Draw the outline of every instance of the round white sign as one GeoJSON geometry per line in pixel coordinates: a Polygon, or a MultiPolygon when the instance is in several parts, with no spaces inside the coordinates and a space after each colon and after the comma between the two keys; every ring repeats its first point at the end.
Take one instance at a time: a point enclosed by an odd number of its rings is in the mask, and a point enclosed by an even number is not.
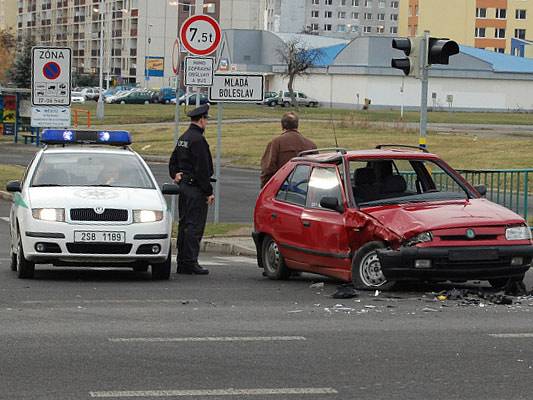
{"type": "Polygon", "coordinates": [[[196,55],[207,55],[213,53],[219,46],[221,39],[221,32],[220,27],[217,21],[211,17],[206,15],[196,15],[188,18],[183,24],[180,31],[180,38],[183,45],[189,53],[196,55]]]}

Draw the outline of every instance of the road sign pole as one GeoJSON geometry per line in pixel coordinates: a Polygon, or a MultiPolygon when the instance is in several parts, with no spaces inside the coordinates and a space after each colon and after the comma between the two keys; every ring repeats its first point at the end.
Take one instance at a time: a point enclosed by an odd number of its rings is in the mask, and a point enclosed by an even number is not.
{"type": "MultiPolygon", "coordinates": [[[[202,0],[196,0],[195,5],[195,15],[203,14],[203,5],[204,1],[202,0]]],[[[196,99],[196,106],[197,108],[200,104],[200,101],[201,87],[197,86],[196,90],[197,94],[196,99]]]]}
{"type": "Polygon", "coordinates": [[[215,192],[215,204],[214,219],[214,223],[219,223],[220,197],[220,187],[221,165],[221,150],[222,145],[221,143],[222,131],[223,109],[223,103],[218,103],[217,128],[218,126],[217,133],[216,160],[216,170],[215,177],[216,175],[215,192]]]}
{"type": "Polygon", "coordinates": [[[420,120],[420,130],[419,145],[422,149],[427,147],[427,110],[428,88],[428,71],[429,67],[427,62],[428,56],[427,52],[430,32],[425,30],[423,40],[421,48],[421,79],[422,83],[421,88],[421,97],[420,120]]]}

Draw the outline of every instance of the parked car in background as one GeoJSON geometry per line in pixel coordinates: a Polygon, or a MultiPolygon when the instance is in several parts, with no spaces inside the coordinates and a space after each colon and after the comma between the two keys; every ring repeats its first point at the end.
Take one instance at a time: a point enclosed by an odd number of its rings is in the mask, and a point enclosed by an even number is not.
{"type": "Polygon", "coordinates": [[[122,96],[117,97],[112,100],[111,103],[128,104],[148,104],[154,102],[156,98],[154,92],[150,91],[139,91],[135,90],[126,93],[122,96]]]}
{"type": "MultiPolygon", "coordinates": [[[[191,105],[196,105],[196,99],[197,93],[192,93],[194,94],[184,95],[179,98],[179,103],[180,105],[184,104],[191,105]]],[[[200,93],[200,105],[207,104],[209,103],[209,99],[207,95],[202,93],[201,95],[200,93]]]]}
{"type": "Polygon", "coordinates": [[[81,91],[72,91],[71,94],[71,102],[74,103],[81,104],[85,103],[85,98],[81,91]]]}
{"type": "Polygon", "coordinates": [[[379,146],[375,149],[361,151],[331,150],[316,150],[302,153],[280,169],[260,192],[255,208],[253,237],[256,245],[258,264],[270,279],[288,279],[293,271],[303,271],[325,275],[352,282],[356,288],[388,290],[399,280],[448,281],[487,280],[493,287],[500,288],[512,281],[521,281],[532,264],[533,245],[531,232],[524,219],[512,211],[485,198],[486,186],[473,186],[437,155],[406,148],[410,146],[379,146]]]}
{"type": "Polygon", "coordinates": [[[256,104],[261,104],[271,106],[273,106],[277,105],[277,101],[274,99],[278,96],[278,92],[275,92],[269,91],[265,93],[264,100],[261,102],[256,104]]]}
{"type": "Polygon", "coordinates": [[[105,99],[105,102],[109,104],[118,102],[116,100],[127,95],[133,91],[131,90],[126,90],[128,91],[120,90],[122,91],[117,91],[112,94],[104,95],[105,99]]]}
{"type": "Polygon", "coordinates": [[[97,101],[99,97],[100,91],[99,93],[99,88],[95,88],[89,87],[87,88],[83,88],[81,91],[82,95],[84,96],[86,100],[92,100],[97,101]]]}
{"type": "MultiPolygon", "coordinates": [[[[157,95],[157,102],[164,104],[170,104],[172,99],[176,99],[176,89],[174,88],[169,87],[165,87],[158,90],[157,95]]],[[[180,88],[178,91],[178,97],[184,96],[185,92],[184,90],[180,88]]]]}
{"type": "MultiPolygon", "coordinates": [[[[295,94],[298,106],[314,107],[318,107],[320,103],[315,99],[308,96],[301,92],[295,91],[294,94],[295,94]]],[[[289,107],[292,103],[289,91],[284,91],[280,97],[279,94],[276,98],[277,104],[278,104],[284,107],[289,107]]]]}

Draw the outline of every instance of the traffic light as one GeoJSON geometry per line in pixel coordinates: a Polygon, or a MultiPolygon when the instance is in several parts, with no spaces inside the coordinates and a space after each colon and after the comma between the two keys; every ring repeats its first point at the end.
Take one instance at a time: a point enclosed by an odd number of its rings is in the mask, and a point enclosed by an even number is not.
{"type": "Polygon", "coordinates": [[[447,38],[434,38],[430,37],[429,39],[427,65],[436,64],[449,64],[449,57],[459,53],[459,47],[457,43],[447,38]]]}
{"type": "Polygon", "coordinates": [[[420,54],[421,44],[423,41],[422,37],[404,38],[392,38],[392,48],[403,51],[407,57],[401,58],[393,58],[391,61],[391,67],[402,70],[406,76],[412,76],[416,78],[420,77],[420,67],[424,65],[420,63],[420,54]]]}

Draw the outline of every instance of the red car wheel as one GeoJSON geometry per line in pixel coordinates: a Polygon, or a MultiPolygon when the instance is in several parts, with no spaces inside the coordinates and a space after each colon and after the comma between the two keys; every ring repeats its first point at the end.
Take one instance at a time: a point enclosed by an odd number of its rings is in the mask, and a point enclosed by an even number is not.
{"type": "Polygon", "coordinates": [[[267,277],[273,280],[284,280],[289,278],[291,270],[286,267],[283,257],[280,252],[277,244],[270,236],[266,236],[262,243],[262,260],[264,268],[264,272],[267,277]]]}
{"type": "Polygon", "coordinates": [[[383,274],[378,256],[376,250],[378,249],[385,248],[384,244],[379,242],[369,242],[360,249],[355,255],[352,261],[352,281],[355,288],[363,290],[373,290],[377,289],[382,290],[389,290],[394,286],[395,282],[393,281],[388,281],[383,274]]]}

